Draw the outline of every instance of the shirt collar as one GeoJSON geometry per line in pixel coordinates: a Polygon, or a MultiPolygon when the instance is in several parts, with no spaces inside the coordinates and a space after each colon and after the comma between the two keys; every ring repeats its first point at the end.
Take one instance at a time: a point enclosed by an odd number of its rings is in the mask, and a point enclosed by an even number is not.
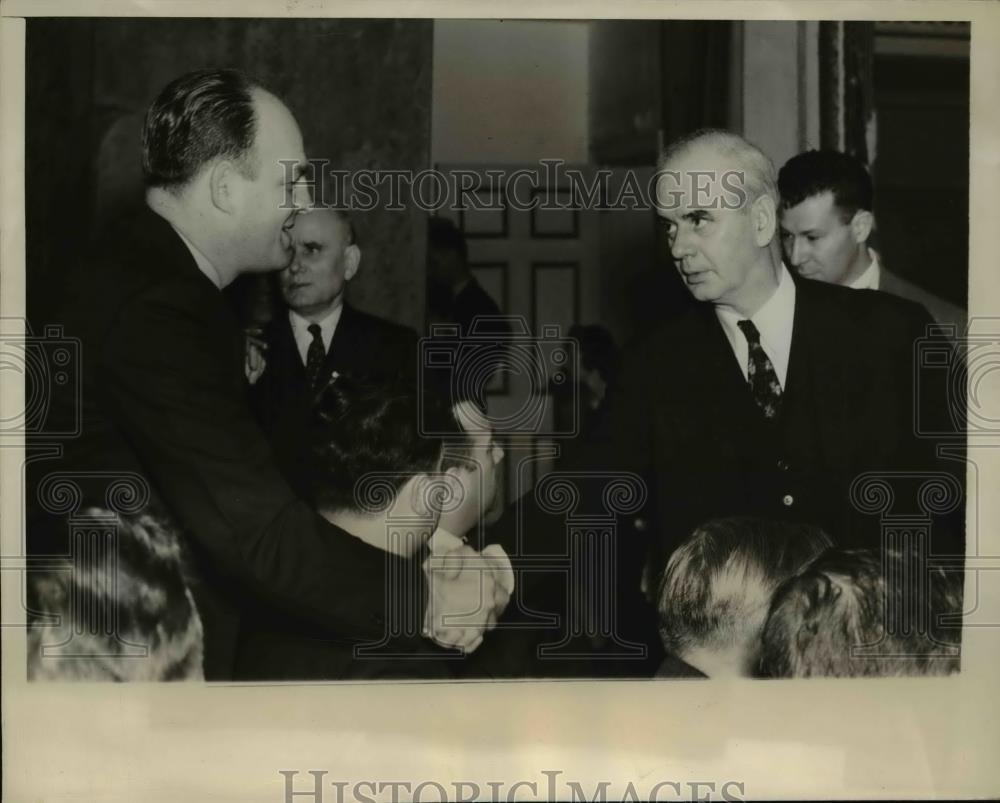
{"type": "MultiPolygon", "coordinates": [[[[795,292],[795,284],[784,263],[782,263],[778,286],[772,295],[756,313],[749,318],[755,325],[761,334],[762,342],[766,342],[769,334],[778,335],[786,330],[790,332],[794,314],[795,292]]],[[[738,328],[738,322],[747,318],[727,307],[715,307],[716,313],[724,328],[729,329],[743,337],[738,328]]]]}
{"type": "MultiPolygon", "coordinates": [[[[783,262],[777,289],[759,310],[750,318],[760,333],[762,346],[770,358],[781,383],[784,388],[791,345],[796,294],[795,283],[783,262]]],[[[746,338],[739,329],[738,322],[746,318],[728,308],[716,307],[715,312],[734,351],[744,371],[747,348],[746,338]]]]}
{"type": "Polygon", "coordinates": [[[859,277],[849,284],[849,287],[853,289],[865,289],[878,290],[880,282],[880,268],[877,254],[873,249],[869,248],[867,250],[870,260],[870,264],[866,269],[859,277]]]}
{"type": "Polygon", "coordinates": [[[216,268],[211,262],[181,231],[171,224],[171,226],[191,253],[199,270],[219,289],[222,289],[222,280],[216,268]]]}

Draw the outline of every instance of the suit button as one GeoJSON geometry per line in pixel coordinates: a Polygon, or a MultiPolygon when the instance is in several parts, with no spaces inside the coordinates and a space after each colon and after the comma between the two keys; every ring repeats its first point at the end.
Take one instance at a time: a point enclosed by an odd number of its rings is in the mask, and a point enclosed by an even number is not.
{"type": "Polygon", "coordinates": [[[790,466],[787,460],[783,459],[779,459],[777,462],[777,468],[781,471],[785,472],[789,470],[790,466]]]}
{"type": "Polygon", "coordinates": [[[782,499],[783,504],[787,507],[791,507],[794,503],[794,497],[790,494],[786,494],[782,499]]]}
{"type": "Polygon", "coordinates": [[[645,532],[647,528],[647,521],[643,518],[639,517],[634,520],[633,525],[635,530],[639,532],[645,532]]]}

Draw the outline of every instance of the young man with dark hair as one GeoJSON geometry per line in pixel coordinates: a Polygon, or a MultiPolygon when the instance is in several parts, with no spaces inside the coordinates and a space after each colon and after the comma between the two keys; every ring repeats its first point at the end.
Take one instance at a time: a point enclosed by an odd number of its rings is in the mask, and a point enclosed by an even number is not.
{"type": "Polygon", "coordinates": [[[671,556],[661,580],[658,599],[661,638],[669,656],[659,676],[754,676],[758,671],[760,638],[773,594],[780,584],[833,544],[823,531],[813,526],[747,518],[713,519],[699,527],[671,556]]]}
{"type": "Polygon", "coordinates": [[[951,323],[957,327],[956,335],[965,331],[966,311],[888,271],[880,262],[879,255],[866,244],[875,226],[872,180],[865,166],[855,157],[837,151],[813,150],[794,156],[779,171],[778,182],[781,199],[781,239],[787,261],[803,276],[856,289],[879,290],[922,304],[938,323],[951,323]]]}
{"type": "Polygon", "coordinates": [[[782,586],[776,594],[763,636],[762,664],[765,671],[774,677],[946,675],[959,670],[963,572],[932,568],[912,549],[891,548],[879,551],[831,549],[782,586]]]}
{"type": "MultiPolygon", "coordinates": [[[[498,572],[511,578],[509,565],[493,551],[481,556],[461,541],[464,529],[480,518],[488,497],[480,489],[490,487],[496,464],[503,456],[488,432],[468,428],[462,407],[449,408],[440,394],[419,392],[415,383],[374,383],[342,375],[329,383],[317,400],[310,438],[314,444],[313,493],[321,516],[360,541],[406,561],[420,563],[432,553],[442,553],[439,569],[447,574],[458,557],[477,565],[484,578],[494,578],[498,572]],[[477,453],[485,445],[486,455],[477,453]]],[[[240,651],[240,679],[322,679],[450,676],[447,659],[462,655],[442,653],[419,637],[425,621],[404,615],[394,632],[380,643],[363,643],[347,636],[331,637],[273,616],[254,617],[258,626],[245,632],[240,651]]],[[[512,588],[505,579],[497,584],[492,610],[502,611],[512,588]]],[[[396,577],[400,585],[389,589],[393,601],[405,590],[405,575],[396,577]]],[[[497,615],[491,611],[486,627],[493,629],[497,615]]],[[[466,649],[470,652],[478,647],[481,635],[466,649]]],[[[460,628],[463,617],[457,616],[451,627],[460,628]]]]}

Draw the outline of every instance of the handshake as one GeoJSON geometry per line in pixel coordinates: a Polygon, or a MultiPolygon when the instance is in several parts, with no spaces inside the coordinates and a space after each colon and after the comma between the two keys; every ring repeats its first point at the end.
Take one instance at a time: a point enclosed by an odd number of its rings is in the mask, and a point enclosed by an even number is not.
{"type": "Polygon", "coordinates": [[[508,557],[502,547],[493,543],[478,553],[447,530],[438,529],[428,543],[431,553],[422,565],[430,588],[424,619],[423,635],[444,647],[458,648],[467,654],[475,651],[482,642],[485,632],[494,629],[498,619],[503,613],[514,590],[514,574],[508,557]]]}

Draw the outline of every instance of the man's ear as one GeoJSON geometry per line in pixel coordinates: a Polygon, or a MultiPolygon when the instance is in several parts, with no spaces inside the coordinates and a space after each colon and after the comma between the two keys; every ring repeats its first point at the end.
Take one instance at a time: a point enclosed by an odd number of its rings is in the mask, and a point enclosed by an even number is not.
{"type": "Polygon", "coordinates": [[[852,237],[855,243],[859,245],[866,243],[874,227],[874,217],[872,213],[866,210],[859,209],[854,215],[850,223],[852,237]]]}
{"type": "Polygon", "coordinates": [[[468,496],[471,471],[470,467],[462,465],[452,466],[445,470],[441,476],[448,489],[450,499],[453,500],[452,507],[456,506],[468,496]]]}
{"type": "Polygon", "coordinates": [[[447,487],[443,485],[440,475],[423,473],[414,476],[408,484],[408,490],[410,497],[411,508],[417,516],[425,518],[435,518],[439,517],[442,497],[448,493],[447,487]]]}
{"type": "Polygon", "coordinates": [[[361,259],[361,252],[359,248],[356,244],[351,244],[344,250],[344,275],[345,281],[350,281],[356,273],[359,267],[361,259]]]}
{"type": "Polygon", "coordinates": [[[774,240],[777,229],[777,210],[773,199],[765,193],[761,195],[753,201],[750,211],[756,245],[761,248],[768,246],[774,240]]]}
{"type": "Polygon", "coordinates": [[[226,214],[234,214],[238,207],[240,199],[239,194],[241,188],[237,180],[239,176],[234,164],[227,160],[220,160],[213,165],[209,174],[209,183],[212,205],[226,214]]]}

